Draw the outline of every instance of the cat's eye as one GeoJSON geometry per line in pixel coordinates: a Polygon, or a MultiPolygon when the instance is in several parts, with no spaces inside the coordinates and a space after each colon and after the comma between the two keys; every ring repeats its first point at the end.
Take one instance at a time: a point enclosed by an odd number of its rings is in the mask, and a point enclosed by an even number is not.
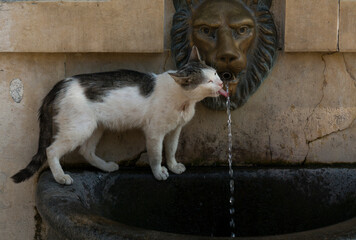
{"type": "Polygon", "coordinates": [[[216,76],[217,74],[215,71],[214,75],[216,76]]]}
{"type": "Polygon", "coordinates": [[[208,83],[213,83],[213,80],[209,80],[208,83]]]}

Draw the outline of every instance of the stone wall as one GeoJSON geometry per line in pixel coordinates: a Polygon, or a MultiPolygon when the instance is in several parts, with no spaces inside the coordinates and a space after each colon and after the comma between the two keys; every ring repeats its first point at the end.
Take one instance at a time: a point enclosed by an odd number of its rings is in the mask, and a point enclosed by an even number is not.
{"type": "MultiPolygon", "coordinates": [[[[131,8],[131,16],[113,23],[107,15],[122,11],[121,5],[110,1],[84,2],[33,2],[0,3],[0,110],[0,227],[1,239],[33,239],[37,236],[34,203],[36,177],[17,186],[8,178],[20,169],[26,166],[37,149],[38,134],[37,111],[44,96],[57,81],[71,75],[88,72],[106,71],[124,68],[159,73],[174,67],[169,50],[170,42],[169,38],[170,22],[174,12],[171,0],[156,0],[138,1],[116,0],[126,4],[126,10],[131,8]],[[61,25],[55,20],[64,14],[72,21],[61,25]],[[36,19],[29,20],[30,16],[24,9],[35,13],[36,19]],[[128,34],[116,34],[118,29],[128,34]],[[80,14],[86,15],[84,22],[80,14]],[[96,21],[87,23],[92,18],[96,21]],[[90,13],[96,17],[90,18],[90,13]],[[153,4],[158,8],[152,9],[153,4]],[[116,39],[117,44],[111,40],[116,39]]],[[[258,90],[243,107],[233,112],[234,164],[271,164],[344,163],[356,162],[356,54],[353,34],[356,18],[350,9],[356,8],[356,2],[344,0],[331,0],[287,1],[275,1],[272,9],[280,36],[280,51],[274,69],[258,90]],[[310,12],[316,6],[325,8],[331,13],[316,20],[310,12]],[[297,4],[302,2],[310,4],[309,8],[300,8],[297,4]],[[319,31],[317,35],[311,35],[310,25],[319,31]],[[326,45],[314,43],[319,37],[326,45]]],[[[207,109],[198,103],[196,116],[183,130],[177,155],[178,159],[190,165],[226,165],[227,138],[225,113],[207,109]]],[[[143,164],[147,159],[144,140],[141,131],[130,131],[123,133],[107,132],[98,147],[98,155],[109,161],[120,161],[120,165],[131,164],[143,164]]],[[[65,157],[64,163],[83,161],[76,152],[65,157]]]]}

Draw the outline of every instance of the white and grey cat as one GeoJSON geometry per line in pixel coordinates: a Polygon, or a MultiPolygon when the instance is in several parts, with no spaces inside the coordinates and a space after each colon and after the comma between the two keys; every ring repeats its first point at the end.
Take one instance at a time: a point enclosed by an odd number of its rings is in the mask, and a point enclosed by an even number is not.
{"type": "Polygon", "coordinates": [[[155,178],[159,180],[166,180],[169,175],[167,169],[161,165],[163,142],[164,142],[167,164],[170,171],[179,174],[185,171],[185,165],[176,162],[175,155],[181,129],[194,115],[196,102],[208,97],[216,97],[220,94],[227,96],[222,88],[223,84],[215,70],[201,61],[197,48],[193,46],[189,62],[178,71],[169,71],[158,75],[152,74],[147,74],[129,70],[79,75],[68,78],[57,83],[44,99],[39,112],[40,131],[38,151],[26,168],[20,171],[12,177],[15,183],[25,181],[36,173],[47,160],[54,178],[58,183],[69,185],[73,183],[73,179],[69,175],[65,174],[60,164],[60,157],[80,146],[79,151],[90,164],[106,172],[110,172],[120,169],[117,163],[104,161],[95,154],[96,146],[102,136],[104,129],[108,129],[121,131],[133,128],[141,128],[145,134],[149,163],[155,178]],[[58,130],[53,137],[53,121],[58,130]]]}

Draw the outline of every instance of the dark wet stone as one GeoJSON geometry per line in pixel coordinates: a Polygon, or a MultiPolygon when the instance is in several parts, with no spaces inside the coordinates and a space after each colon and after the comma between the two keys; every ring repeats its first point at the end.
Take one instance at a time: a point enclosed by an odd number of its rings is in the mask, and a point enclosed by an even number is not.
{"type": "MultiPolygon", "coordinates": [[[[71,170],[69,173],[74,180],[73,186],[63,186],[56,183],[50,172],[46,171],[40,177],[37,189],[37,207],[49,230],[48,239],[54,240],[61,239],[95,239],[99,240],[114,239],[160,239],[164,240],[175,239],[211,239],[207,236],[230,236],[229,174],[226,168],[189,168],[187,172],[181,175],[171,175],[167,181],[161,182],[155,180],[149,169],[121,169],[117,172],[108,174],[96,171],[80,170],[71,170]]],[[[234,172],[235,184],[236,234],[244,239],[278,240],[287,239],[297,240],[344,239],[356,239],[356,176],[354,168],[318,168],[312,169],[302,168],[235,168],[234,172]],[[278,235],[269,237],[255,237],[268,235],[278,235]]]]}

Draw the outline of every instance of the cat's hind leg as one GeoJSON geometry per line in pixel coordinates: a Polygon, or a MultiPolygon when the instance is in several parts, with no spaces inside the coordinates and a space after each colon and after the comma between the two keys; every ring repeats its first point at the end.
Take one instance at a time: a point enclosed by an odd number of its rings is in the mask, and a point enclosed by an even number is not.
{"type": "Polygon", "coordinates": [[[67,174],[65,174],[60,164],[60,158],[65,154],[70,151],[71,148],[66,141],[57,140],[51,144],[46,150],[47,157],[49,166],[53,176],[56,181],[57,182],[61,184],[70,185],[73,183],[73,179],[67,174]]]}
{"type": "Polygon", "coordinates": [[[80,146],[83,142],[91,136],[93,132],[96,127],[96,122],[92,121],[87,121],[86,123],[82,122],[75,123],[63,124],[59,126],[59,131],[55,138],[55,140],[46,150],[48,162],[50,168],[54,178],[57,182],[61,184],[70,185],[73,183],[73,179],[67,174],[65,174],[60,164],[60,158],[67,153],[73,151],[76,147],[80,146]]]}
{"type": "Polygon", "coordinates": [[[102,171],[111,172],[118,170],[119,168],[118,164],[113,162],[107,162],[97,156],[96,157],[95,150],[97,145],[103,133],[103,129],[99,127],[93,133],[91,137],[84,142],[81,146],[79,151],[82,155],[91,165],[96,167],[102,170],[102,171]]]}

